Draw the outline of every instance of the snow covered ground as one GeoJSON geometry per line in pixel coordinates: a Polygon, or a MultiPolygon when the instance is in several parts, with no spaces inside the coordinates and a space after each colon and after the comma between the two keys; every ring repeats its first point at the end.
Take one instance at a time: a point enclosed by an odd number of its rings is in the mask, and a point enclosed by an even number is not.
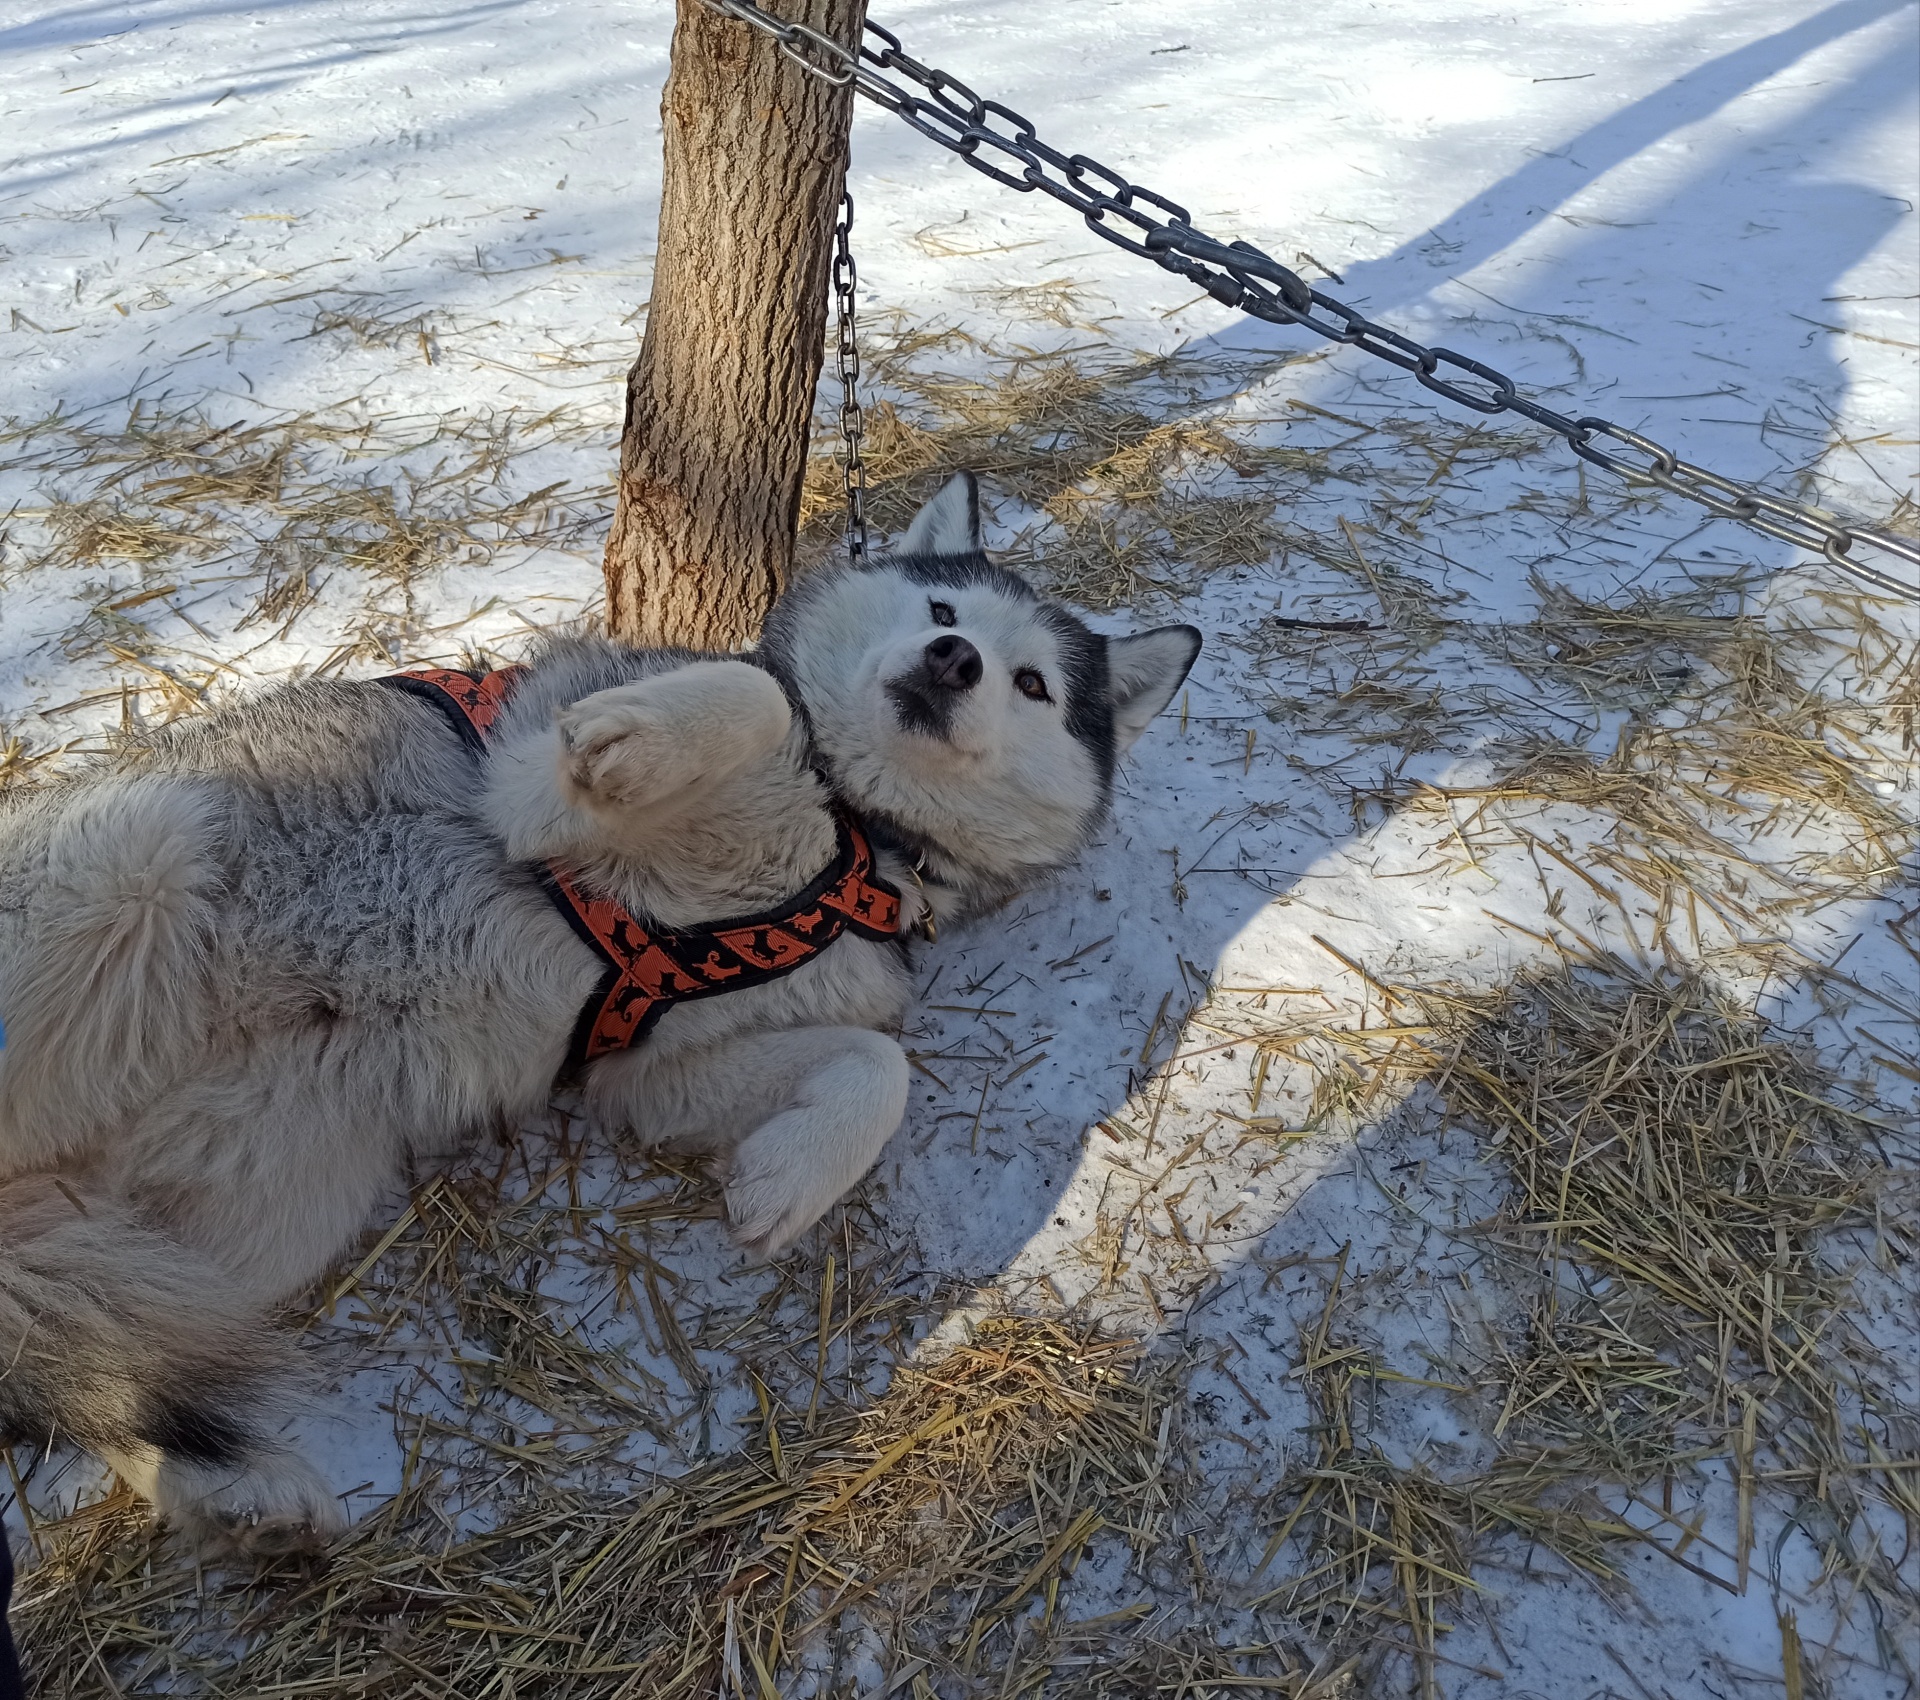
{"type": "MultiPolygon", "coordinates": [[[[1593,602],[1693,595],[1700,579],[1737,574],[1759,630],[1817,632],[1797,652],[1837,702],[1908,703],[1829,757],[1890,822],[1920,816],[1911,713],[1920,622],[1761,537],[1588,487],[1571,458],[1472,439],[1386,368],[1243,320],[1098,240],[1051,202],[1001,190],[873,108],[858,112],[852,174],[865,305],[996,345],[1231,356],[1245,373],[1208,416],[1337,470],[1302,482],[1266,560],[1205,570],[1103,622],[1190,618],[1209,641],[1184,703],[1142,741],[1103,844],[1058,884],[932,955],[910,1036],[925,1087],[869,1189],[869,1217],[941,1287],[1092,1313],[1189,1356],[1198,1565],[1239,1585],[1274,1529],[1259,1496],[1311,1450],[1306,1345],[1343,1269],[1355,1336],[1399,1383],[1374,1383],[1376,1442],[1400,1462],[1463,1470],[1491,1445],[1438,1366],[1466,1348],[1482,1252],[1459,1231],[1496,1209],[1504,1187],[1489,1154],[1373,1100],[1357,1122],[1324,1115],[1324,1071],[1253,1039],[1306,1011],[1340,1031],[1402,1019],[1384,985],[1497,987],[1577,943],[1698,963],[1821,1054],[1886,1125],[1890,1160],[1911,1165],[1916,1143],[1915,864],[1853,857],[1858,815],[1729,810],[1719,827],[1762,872],[1692,876],[1736,905],[1678,921],[1665,893],[1633,884],[1598,803],[1544,801],[1518,829],[1455,798],[1508,771],[1521,734],[1608,754],[1625,730],[1682,714],[1688,660],[1640,701],[1589,687],[1544,623],[1557,584],[1593,602]],[[1274,626],[1274,616],[1372,624],[1384,640],[1274,626]]],[[[0,510],[0,763],[29,763],[253,679],[496,651],[593,607],[620,392],[648,293],[670,5],[596,0],[280,0],[250,6],[153,2],[14,6],[0,23],[0,510]],[[289,483],[244,485],[287,429],[289,483]],[[205,463],[233,487],[142,484],[205,463]],[[242,446],[216,468],[203,443],[220,427],[242,446]]],[[[1567,411],[1601,411],[1717,470],[1910,529],[1920,494],[1920,158],[1911,0],[1361,4],[1067,0],[1045,7],[901,0],[875,13],[916,53],[1187,207],[1216,236],[1249,238],[1389,324],[1509,369],[1567,411]]],[[[1604,1591],[1514,1551],[1439,1645],[1445,1694],[1886,1697],[1916,1692],[1913,1524],[1875,1523],[1908,1604],[1874,1628],[1844,1594],[1846,1565],[1775,1497],[1750,1506],[1722,1459],[1688,1478],[1691,1568],[1626,1547],[1629,1588],[1604,1591]],[[1806,1673],[1782,1663],[1789,1612],[1806,1673]]],[[[337,1407],[312,1419],[311,1442],[363,1510],[401,1477],[389,1406],[414,1366],[339,1346],[337,1407]]],[[[1908,1417],[1883,1443],[1911,1458],[1920,1439],[1911,1244],[1861,1266],[1854,1306],[1908,1417]]],[[[743,1384],[700,1397],[643,1327],[630,1345],[668,1391],[635,1466],[666,1470],[713,1449],[755,1409],[743,1384]]],[[[710,1221],[654,1244],[691,1288],[756,1292],[710,1221]]],[[[1097,1550],[1072,1584],[1079,1616],[1123,1608],[1142,1585],[1097,1550]]],[[[1003,498],[994,541],[1046,554],[1044,515],[1003,498]]],[[[1251,1585],[1219,1594],[1222,1633],[1263,1634],[1251,1585]]],[[[43,1514],[94,1488],[70,1461],[35,1484],[43,1514]]],[[[949,368],[989,373],[990,352],[956,348],[949,368]]]]}

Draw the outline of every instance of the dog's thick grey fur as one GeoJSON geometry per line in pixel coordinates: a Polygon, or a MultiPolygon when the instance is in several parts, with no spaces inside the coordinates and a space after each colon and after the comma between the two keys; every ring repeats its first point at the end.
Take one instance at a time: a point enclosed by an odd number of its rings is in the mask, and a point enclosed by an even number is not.
{"type": "MultiPolygon", "coordinates": [[[[477,760],[434,706],[374,683],[296,683],[156,734],[94,770],[7,795],[0,816],[0,1428],[14,1438],[67,1439],[99,1454],[194,1538],[264,1555],[319,1544],[341,1525],[336,1498],[279,1435],[297,1389],[292,1350],[264,1319],[338,1260],[411,1165],[444,1157],[476,1128],[540,1111],[601,965],[542,893],[534,867],[556,857],[636,911],[673,927],[765,910],[803,888],[834,857],[834,797],[870,822],[883,874],[905,894],[909,915],[960,922],[1075,855],[1106,808],[1114,760],[1177,690],[1200,644],[1187,626],[1109,642],[983,557],[972,481],[959,478],[927,506],[892,559],[816,574],[781,603],[754,661],[629,649],[584,637],[547,644],[477,760]]],[[[893,1038],[909,995],[904,948],[846,935],[785,980],[674,1008],[640,1046],[592,1065],[583,1090],[601,1122],[646,1144],[715,1154],[735,1235],[762,1253],[790,1243],[868,1169],[904,1113],[908,1066],[893,1038]]]]}

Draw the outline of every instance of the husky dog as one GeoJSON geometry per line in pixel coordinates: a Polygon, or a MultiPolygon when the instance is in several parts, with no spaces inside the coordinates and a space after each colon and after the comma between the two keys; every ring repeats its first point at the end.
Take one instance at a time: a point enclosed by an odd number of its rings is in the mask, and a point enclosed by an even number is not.
{"type": "MultiPolygon", "coordinates": [[[[666,929],[777,907],[810,887],[856,821],[908,924],[964,921],[1068,862],[1106,809],[1116,759],[1173,696],[1201,643],[1186,625],[1108,641],[983,556],[973,481],[962,475],[925,506],[890,559],[817,573],[781,601],[753,660],[555,640],[524,670],[479,753],[434,704],[372,682],[297,683],[160,732],[91,772],[9,793],[0,812],[0,1428],[17,1439],[65,1438],[96,1453],[198,1542],[265,1556],[321,1545],[343,1522],[327,1483],[278,1436],[298,1390],[292,1349],[265,1318],[334,1264],[414,1163],[443,1157],[477,1126],[540,1111],[605,967],[542,886],[543,863],[666,929]]],[[[896,1031],[910,996],[905,944],[846,932],[783,977],[672,1007],[640,1043],[590,1062],[580,1086],[597,1119],[646,1145],[713,1154],[734,1235],[757,1253],[784,1248],[866,1172],[903,1116],[909,1073],[896,1031]]]]}

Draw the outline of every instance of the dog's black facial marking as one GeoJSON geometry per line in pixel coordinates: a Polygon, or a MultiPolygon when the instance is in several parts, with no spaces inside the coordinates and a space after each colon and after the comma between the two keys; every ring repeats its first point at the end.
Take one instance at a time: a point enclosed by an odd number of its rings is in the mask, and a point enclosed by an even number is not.
{"type": "Polygon", "coordinates": [[[139,1438],[168,1454],[200,1463],[223,1467],[238,1465],[246,1456],[248,1436],[245,1428],[230,1418],[195,1401],[162,1394],[150,1403],[137,1427],[139,1438]]]}
{"type": "Polygon", "coordinates": [[[888,682],[884,688],[903,730],[945,740],[949,736],[955,701],[953,693],[928,686],[917,669],[912,673],[888,682]]]}
{"type": "Polygon", "coordinates": [[[1052,602],[1042,602],[1040,612],[1057,639],[1060,657],[1053,693],[1063,705],[1067,730],[1093,759],[1105,783],[1109,782],[1116,761],[1106,640],[1065,609],[1052,602]]]}
{"type": "Polygon", "coordinates": [[[950,555],[934,557],[882,556],[861,570],[896,573],[910,582],[932,589],[986,588],[1018,602],[1030,603],[1040,599],[1033,587],[1015,573],[991,563],[983,553],[972,555],[950,555]]]}

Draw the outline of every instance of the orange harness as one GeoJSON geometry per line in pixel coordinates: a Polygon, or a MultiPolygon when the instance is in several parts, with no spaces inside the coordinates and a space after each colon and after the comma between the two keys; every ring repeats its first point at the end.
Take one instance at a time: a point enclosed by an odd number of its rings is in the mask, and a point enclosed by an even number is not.
{"type": "MultiPolygon", "coordinates": [[[[870,842],[853,820],[837,813],[837,857],[806,889],[774,911],[699,927],[664,929],[645,922],[615,900],[585,894],[565,867],[549,862],[541,870],[543,884],[555,906],[605,965],[605,974],[582,1010],[569,1053],[569,1071],[639,1042],[673,1004],[770,982],[801,967],[848,930],[873,941],[897,941],[901,930],[901,896],[876,875],[870,842]]],[[[441,709],[469,747],[478,754],[526,668],[511,667],[486,674],[426,668],[384,677],[379,682],[420,697],[441,709]]]]}

